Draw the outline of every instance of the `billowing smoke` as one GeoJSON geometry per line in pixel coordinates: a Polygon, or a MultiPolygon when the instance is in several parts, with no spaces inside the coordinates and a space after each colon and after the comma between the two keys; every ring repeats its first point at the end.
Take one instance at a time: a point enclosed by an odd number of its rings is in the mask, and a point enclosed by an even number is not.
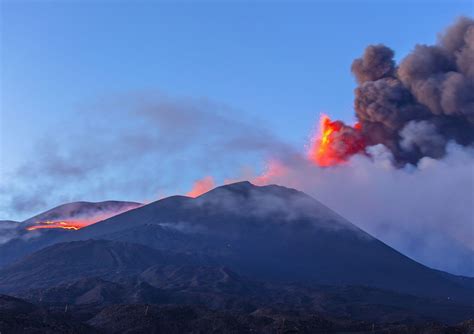
{"type": "MultiPolygon", "coordinates": [[[[390,149],[397,163],[401,165],[408,163],[416,164],[423,157],[439,158],[445,155],[447,142],[452,141],[464,146],[474,143],[474,20],[463,17],[441,34],[436,45],[419,45],[397,65],[394,60],[394,51],[383,45],[372,45],[367,47],[361,58],[355,59],[352,65],[352,71],[358,83],[355,93],[354,109],[367,146],[382,144],[390,149]]],[[[341,158],[346,159],[354,153],[350,145],[339,142],[336,130],[330,141],[330,146],[339,145],[338,151],[341,158]]],[[[355,136],[353,141],[361,141],[355,136]]],[[[345,130],[345,137],[349,131],[345,130]]]]}

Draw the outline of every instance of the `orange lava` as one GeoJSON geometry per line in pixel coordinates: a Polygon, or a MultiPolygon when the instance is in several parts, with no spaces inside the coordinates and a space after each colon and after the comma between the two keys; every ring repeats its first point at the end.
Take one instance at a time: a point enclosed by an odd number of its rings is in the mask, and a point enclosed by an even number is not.
{"type": "Polygon", "coordinates": [[[197,181],[196,181],[193,186],[193,187],[190,191],[186,193],[186,196],[192,197],[194,198],[199,196],[209,191],[216,186],[213,177],[211,176],[207,176],[197,181]]]}
{"type": "Polygon", "coordinates": [[[43,229],[58,229],[73,230],[75,231],[85,227],[96,223],[129,210],[139,207],[134,205],[132,206],[126,206],[121,209],[116,211],[112,210],[107,212],[103,212],[99,213],[82,216],[68,217],[57,217],[57,220],[47,220],[48,218],[42,218],[46,221],[38,221],[33,225],[26,227],[26,230],[31,231],[43,229]]]}
{"type": "Polygon", "coordinates": [[[74,230],[78,230],[81,228],[90,224],[90,222],[76,221],[47,221],[43,222],[39,222],[35,225],[27,227],[27,231],[32,231],[42,229],[57,229],[74,230]]]}
{"type": "Polygon", "coordinates": [[[351,156],[364,150],[365,146],[365,142],[361,134],[361,127],[360,123],[357,123],[352,127],[346,125],[340,121],[333,121],[326,115],[322,115],[320,119],[319,130],[318,134],[312,139],[312,143],[307,157],[316,164],[323,167],[333,166],[343,163],[351,156]]]}

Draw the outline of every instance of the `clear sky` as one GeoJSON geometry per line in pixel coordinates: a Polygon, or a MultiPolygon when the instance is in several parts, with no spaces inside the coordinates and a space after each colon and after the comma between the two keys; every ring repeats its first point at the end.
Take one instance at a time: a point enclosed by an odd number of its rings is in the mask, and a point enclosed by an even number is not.
{"type": "MultiPolygon", "coordinates": [[[[257,118],[280,137],[297,146],[304,145],[320,113],[324,112],[349,122],[353,121],[352,101],[355,84],[350,72],[351,61],[360,55],[368,44],[383,43],[395,49],[397,60],[407,54],[416,43],[434,44],[437,33],[461,15],[473,15],[473,1],[289,1],[285,2],[263,1],[178,2],[138,1],[21,1],[0,0],[1,55],[0,150],[2,183],[6,181],[10,172],[35,156],[35,144],[71,131],[75,114],[105,98],[132,93],[159,92],[175,97],[207,98],[231,107],[237,119],[240,113],[257,118]]],[[[128,120],[124,118],[113,118],[115,126],[126,127],[128,120]]],[[[97,113],[94,117],[107,118],[107,113],[97,113]]],[[[187,185],[198,173],[185,180],[187,185]]],[[[184,189],[185,185],[176,185],[177,189],[184,189]]]]}

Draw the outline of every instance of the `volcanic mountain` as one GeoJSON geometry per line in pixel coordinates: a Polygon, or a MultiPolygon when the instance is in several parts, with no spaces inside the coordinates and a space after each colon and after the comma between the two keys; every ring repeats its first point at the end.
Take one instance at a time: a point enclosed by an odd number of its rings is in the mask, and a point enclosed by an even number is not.
{"type": "Polygon", "coordinates": [[[113,304],[200,305],[213,309],[244,313],[269,308],[291,311],[316,312],[327,315],[370,321],[429,321],[434,319],[448,323],[457,323],[474,315],[474,306],[447,300],[435,300],[368,287],[266,282],[252,280],[212,261],[170,251],[161,251],[135,244],[101,240],[89,240],[56,244],[37,252],[0,272],[0,290],[33,302],[56,307],[75,306],[93,312],[113,304]]]}
{"type": "MultiPolygon", "coordinates": [[[[26,256],[0,269],[0,293],[7,293],[54,308],[75,305],[88,314],[87,318],[114,304],[201,305],[216,310],[227,310],[245,316],[271,308],[284,312],[295,310],[302,313],[299,321],[316,311],[324,315],[371,321],[439,321],[454,323],[474,317],[474,279],[457,276],[431,269],[408,258],[360,229],[310,196],[296,190],[274,185],[259,187],[245,181],[216,188],[196,198],[173,196],[126,211],[78,230],[45,229],[24,233],[40,233],[35,237],[5,244],[1,254],[6,249],[26,256]]],[[[104,310],[93,323],[107,321],[101,318],[111,315],[104,310]]],[[[132,322],[138,321],[139,312],[131,318],[132,322]]]]}
{"type": "MultiPolygon", "coordinates": [[[[408,258],[371,236],[311,197],[296,190],[274,185],[259,187],[247,182],[240,182],[217,188],[195,199],[183,196],[173,196],[133,209],[77,231],[63,235],[54,242],[68,242],[76,240],[103,239],[144,245],[153,249],[192,255],[196,261],[210,262],[230,268],[238,273],[253,279],[276,282],[300,282],[336,285],[363,285],[422,296],[468,300],[474,295],[469,285],[460,283],[471,279],[457,277],[430,269],[408,258]]],[[[15,267],[10,267],[7,271],[11,274],[15,267]]]]}
{"type": "Polygon", "coordinates": [[[460,285],[440,274],[406,257],[358,228],[313,198],[296,190],[274,185],[258,187],[246,181],[217,188],[195,199],[182,196],[169,197],[113,217],[66,236],[75,239],[105,239],[137,243],[161,250],[171,250],[214,258],[217,262],[247,276],[262,280],[314,282],[336,285],[354,284],[370,286],[426,296],[435,296],[443,298],[466,298],[466,291],[460,285]]]}

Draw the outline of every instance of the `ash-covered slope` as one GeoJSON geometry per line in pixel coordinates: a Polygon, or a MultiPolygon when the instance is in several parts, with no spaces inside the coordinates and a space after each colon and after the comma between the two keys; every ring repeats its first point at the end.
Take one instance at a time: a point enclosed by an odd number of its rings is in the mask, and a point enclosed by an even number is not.
{"type": "Polygon", "coordinates": [[[63,311],[60,313],[53,313],[37,305],[32,304],[23,300],[4,295],[0,295],[0,332],[5,333],[43,333],[47,334],[70,333],[100,333],[100,331],[71,317],[71,314],[63,311]]]}
{"type": "Polygon", "coordinates": [[[241,182],[217,188],[195,199],[182,196],[170,197],[124,213],[83,229],[68,236],[80,239],[99,238],[139,243],[158,249],[167,249],[171,246],[174,251],[184,252],[213,257],[218,263],[252,278],[269,281],[289,281],[312,282],[336,285],[352,284],[370,286],[419,295],[469,300],[473,295],[472,290],[406,257],[358,228],[314,199],[298,191],[274,185],[258,187],[248,182],[241,182]]]}

